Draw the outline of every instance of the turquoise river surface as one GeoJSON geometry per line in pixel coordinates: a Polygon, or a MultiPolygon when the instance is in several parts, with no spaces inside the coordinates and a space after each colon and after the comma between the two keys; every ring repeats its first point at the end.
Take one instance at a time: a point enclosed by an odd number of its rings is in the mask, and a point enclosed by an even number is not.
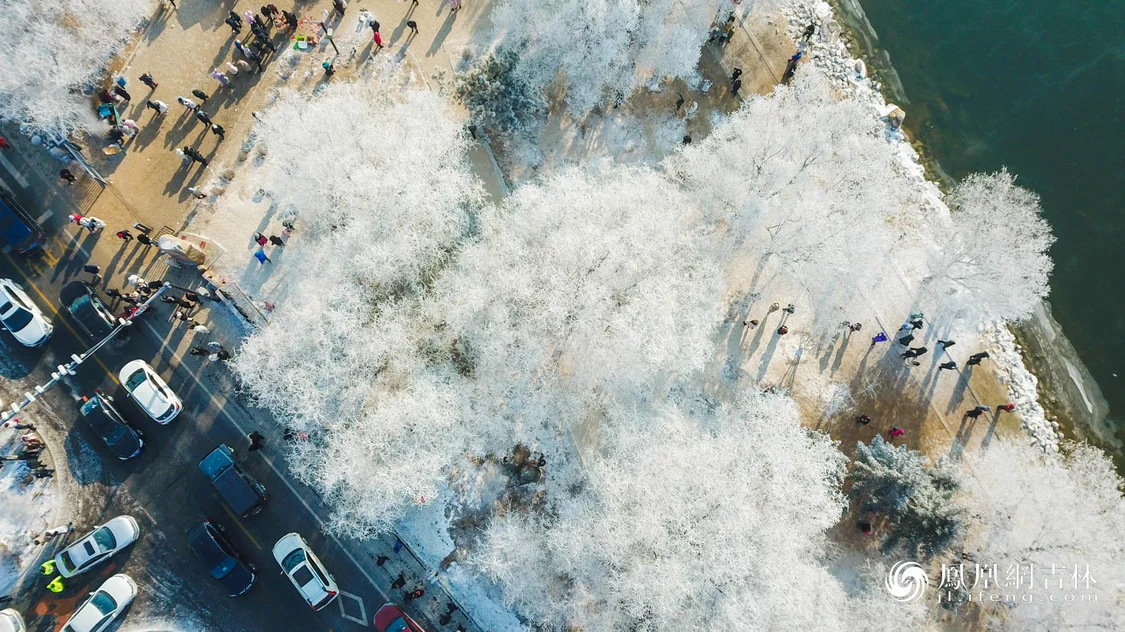
{"type": "Polygon", "coordinates": [[[956,180],[973,171],[994,171],[1004,166],[1019,176],[1017,182],[1041,195],[1042,206],[1058,240],[1051,253],[1055,262],[1050,301],[1056,319],[1101,387],[1120,432],[1125,416],[1125,0],[1106,0],[1062,2],[1055,0],[859,0],[877,37],[876,50],[887,55],[902,84],[883,90],[906,110],[908,127],[947,174],[956,180]]]}

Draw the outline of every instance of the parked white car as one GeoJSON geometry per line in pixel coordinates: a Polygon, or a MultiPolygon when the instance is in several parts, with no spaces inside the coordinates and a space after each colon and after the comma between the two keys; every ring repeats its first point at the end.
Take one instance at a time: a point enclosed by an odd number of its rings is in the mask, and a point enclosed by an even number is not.
{"type": "Polygon", "coordinates": [[[308,604],[315,610],[321,610],[337,597],[339,589],[333,577],[325,570],[323,565],[313,552],[304,538],[297,533],[291,533],[284,536],[275,543],[272,551],[275,559],[308,604]]]}
{"type": "Polygon", "coordinates": [[[18,283],[10,279],[0,277],[0,322],[23,346],[34,347],[43,345],[50,337],[53,331],[53,326],[18,283]]]}
{"type": "Polygon", "coordinates": [[[26,627],[21,615],[15,609],[8,609],[0,610],[0,632],[26,632],[26,627]]]}
{"type": "Polygon", "coordinates": [[[139,358],[128,363],[119,372],[120,382],[140,407],[153,419],[161,424],[167,424],[179,414],[183,407],[182,402],[152,367],[139,358]]]}
{"type": "Polygon", "coordinates": [[[131,578],[124,574],[116,574],[109,578],[80,605],[68,619],[60,632],[99,632],[107,628],[124,610],[133,600],[137,593],[137,586],[131,578]]]}
{"type": "Polygon", "coordinates": [[[137,540],[139,536],[139,525],[135,519],[126,514],[112,519],[105,524],[96,527],[88,534],[66,548],[55,557],[55,566],[62,577],[68,578],[86,571],[109,558],[137,540]]]}

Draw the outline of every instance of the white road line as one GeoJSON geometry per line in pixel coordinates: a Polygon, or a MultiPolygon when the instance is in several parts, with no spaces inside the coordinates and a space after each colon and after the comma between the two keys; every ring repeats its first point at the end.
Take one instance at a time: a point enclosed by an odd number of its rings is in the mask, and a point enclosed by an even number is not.
{"type": "Polygon", "coordinates": [[[17,171],[12,163],[0,152],[0,163],[23,188],[25,189],[29,188],[30,183],[24,176],[17,171]]]}
{"type": "Polygon", "coordinates": [[[365,618],[367,617],[364,604],[360,597],[346,591],[340,590],[340,599],[336,600],[340,608],[340,615],[345,619],[364,625],[365,627],[370,625],[365,618]],[[353,599],[359,604],[360,618],[356,618],[350,615],[345,611],[344,600],[348,598],[353,599]]]}
{"type": "Polygon", "coordinates": [[[140,506],[139,509],[154,525],[158,524],[157,522],[145,508],[146,507],[140,506]]]}
{"type": "Polygon", "coordinates": [[[53,216],[53,212],[47,209],[42,215],[38,217],[36,221],[40,224],[45,223],[47,219],[51,218],[53,216]]]}
{"type": "MultiPolygon", "coordinates": [[[[321,527],[323,532],[336,543],[343,552],[353,563],[360,572],[371,584],[385,601],[390,602],[390,598],[381,588],[355,557],[340,541],[334,534],[329,533],[324,529],[325,523],[306,501],[294,486],[287,479],[271,460],[259,451],[255,452],[262,458],[283,483],[314,518],[321,527]]],[[[192,376],[196,383],[209,397],[221,414],[243,435],[248,435],[247,431],[236,422],[225,410],[215,395],[201,380],[198,374],[179,361],[181,357],[173,353],[173,359],[192,376]]],[[[146,327],[164,345],[164,340],[148,321],[142,320],[146,327]]]]}

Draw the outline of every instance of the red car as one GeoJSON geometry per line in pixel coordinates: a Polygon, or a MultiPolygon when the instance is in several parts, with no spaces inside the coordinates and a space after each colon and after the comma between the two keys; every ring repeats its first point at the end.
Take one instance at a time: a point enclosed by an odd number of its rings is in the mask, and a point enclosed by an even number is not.
{"type": "Polygon", "coordinates": [[[422,628],[396,605],[392,603],[387,603],[379,609],[374,618],[374,626],[377,632],[425,632],[422,628]]]}

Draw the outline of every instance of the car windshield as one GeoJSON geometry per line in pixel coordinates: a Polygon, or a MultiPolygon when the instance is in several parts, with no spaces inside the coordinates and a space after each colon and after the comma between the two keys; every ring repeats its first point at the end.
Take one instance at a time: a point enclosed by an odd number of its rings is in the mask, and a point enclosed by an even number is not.
{"type": "Polygon", "coordinates": [[[75,569],[75,565],[71,557],[69,549],[60,555],[63,565],[69,569],[75,569]]]}
{"type": "Polygon", "coordinates": [[[5,327],[11,331],[20,331],[32,321],[33,317],[31,312],[25,309],[19,308],[2,318],[5,327]]]}
{"type": "Polygon", "coordinates": [[[296,549],[285,557],[281,565],[284,571],[288,573],[295,567],[305,560],[305,552],[301,549],[296,549]]]}
{"type": "Polygon", "coordinates": [[[147,375],[143,369],[138,369],[132,373],[126,381],[125,386],[128,391],[133,391],[147,380],[147,375]]]}
{"type": "Polygon", "coordinates": [[[116,548],[117,544],[115,537],[108,527],[103,526],[94,532],[92,537],[102,551],[112,550],[116,548]]]}
{"type": "Polygon", "coordinates": [[[397,618],[388,625],[385,632],[404,632],[408,630],[407,624],[403,618],[397,618]]]}
{"type": "Polygon", "coordinates": [[[103,615],[108,615],[113,613],[117,608],[117,602],[107,593],[103,591],[98,591],[91,600],[92,605],[103,615]]]}
{"type": "Polygon", "coordinates": [[[318,567],[314,561],[311,558],[309,561],[309,565],[320,581],[323,585],[327,586],[329,582],[324,571],[318,567]]]}
{"type": "Polygon", "coordinates": [[[171,399],[168,394],[162,386],[156,376],[153,375],[149,377],[153,387],[166,401],[171,399]]]}

